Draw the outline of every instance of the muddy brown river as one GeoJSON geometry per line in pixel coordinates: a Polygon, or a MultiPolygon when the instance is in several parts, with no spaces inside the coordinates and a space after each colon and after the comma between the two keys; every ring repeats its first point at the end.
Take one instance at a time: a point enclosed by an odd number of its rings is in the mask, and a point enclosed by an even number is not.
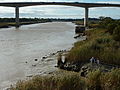
{"type": "Polygon", "coordinates": [[[74,32],[75,26],[73,23],[69,22],[47,22],[49,23],[45,23],[28,25],[23,26],[18,29],[17,29],[13,27],[5,29],[0,29],[0,90],[2,90],[4,89],[18,80],[20,80],[25,78],[28,76],[39,74],[44,74],[48,72],[52,72],[53,71],[57,69],[54,67],[56,64],[56,60],[52,59],[50,59],[47,61],[42,61],[41,59],[42,57],[51,53],[56,52],[60,50],[63,50],[71,48],[73,44],[76,40],[73,38],[75,34],[74,32]],[[35,59],[38,59],[36,62],[35,59]],[[39,65],[36,64],[39,63],[39,65]]]}

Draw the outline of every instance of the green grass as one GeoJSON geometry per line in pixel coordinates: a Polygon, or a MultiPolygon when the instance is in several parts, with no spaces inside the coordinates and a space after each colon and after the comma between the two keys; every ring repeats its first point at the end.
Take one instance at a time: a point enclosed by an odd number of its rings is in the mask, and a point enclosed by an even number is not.
{"type": "Polygon", "coordinates": [[[118,42],[113,39],[112,35],[111,35],[108,33],[106,33],[106,30],[102,29],[94,29],[92,30],[86,31],[87,36],[87,40],[78,42],[74,44],[74,46],[66,56],[68,62],[76,62],[85,63],[90,61],[88,60],[92,57],[95,57],[99,59],[101,63],[102,62],[108,64],[120,65],[120,43],[118,42]]]}

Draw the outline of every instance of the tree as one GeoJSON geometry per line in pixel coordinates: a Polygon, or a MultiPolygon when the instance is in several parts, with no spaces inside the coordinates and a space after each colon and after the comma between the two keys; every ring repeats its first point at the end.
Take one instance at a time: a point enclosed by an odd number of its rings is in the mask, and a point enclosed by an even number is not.
{"type": "Polygon", "coordinates": [[[102,18],[101,16],[102,20],[100,23],[99,23],[101,28],[107,28],[108,24],[115,22],[114,21],[112,18],[108,17],[102,18]]]}
{"type": "Polygon", "coordinates": [[[99,19],[102,21],[105,17],[104,16],[100,16],[99,19]]]}
{"type": "Polygon", "coordinates": [[[106,26],[108,27],[106,28],[109,33],[112,34],[113,34],[114,30],[117,25],[113,22],[114,23],[110,23],[106,26]]]}

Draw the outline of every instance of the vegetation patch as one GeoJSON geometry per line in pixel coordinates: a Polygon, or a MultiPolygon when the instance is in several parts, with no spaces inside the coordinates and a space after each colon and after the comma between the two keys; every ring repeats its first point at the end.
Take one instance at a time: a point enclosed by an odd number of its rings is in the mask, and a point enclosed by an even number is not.
{"type": "Polygon", "coordinates": [[[89,30],[85,32],[87,37],[88,38],[84,41],[80,41],[74,44],[74,46],[66,56],[66,58],[68,62],[74,62],[85,63],[90,61],[88,60],[92,57],[95,57],[99,59],[100,61],[100,62],[108,64],[119,65],[120,65],[120,37],[119,39],[120,33],[120,26],[119,21],[117,21],[107,17],[108,18],[105,18],[101,21],[99,25],[100,25],[98,29],[96,26],[96,29],[89,30]],[[116,24],[117,22],[117,26],[116,24]]]}

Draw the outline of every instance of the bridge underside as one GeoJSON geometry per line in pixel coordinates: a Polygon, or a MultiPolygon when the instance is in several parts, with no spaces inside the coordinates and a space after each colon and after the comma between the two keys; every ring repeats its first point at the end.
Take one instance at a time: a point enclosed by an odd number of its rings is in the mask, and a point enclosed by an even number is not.
{"type": "Polygon", "coordinates": [[[5,3],[0,3],[0,6],[13,7],[15,8],[15,13],[16,23],[16,27],[19,27],[19,8],[22,7],[30,6],[43,5],[61,5],[72,6],[85,8],[85,13],[84,22],[84,26],[87,27],[88,25],[88,16],[89,8],[98,7],[120,7],[120,4],[111,4],[97,3],[86,3],[72,2],[9,2],[5,3]]]}
{"type": "Polygon", "coordinates": [[[40,5],[63,5],[70,6],[81,7],[85,8],[86,7],[90,8],[95,7],[120,7],[120,4],[116,4],[102,3],[86,3],[72,2],[9,2],[5,3],[0,3],[0,6],[3,6],[14,7],[18,6],[19,7],[31,6],[40,5]]]}

